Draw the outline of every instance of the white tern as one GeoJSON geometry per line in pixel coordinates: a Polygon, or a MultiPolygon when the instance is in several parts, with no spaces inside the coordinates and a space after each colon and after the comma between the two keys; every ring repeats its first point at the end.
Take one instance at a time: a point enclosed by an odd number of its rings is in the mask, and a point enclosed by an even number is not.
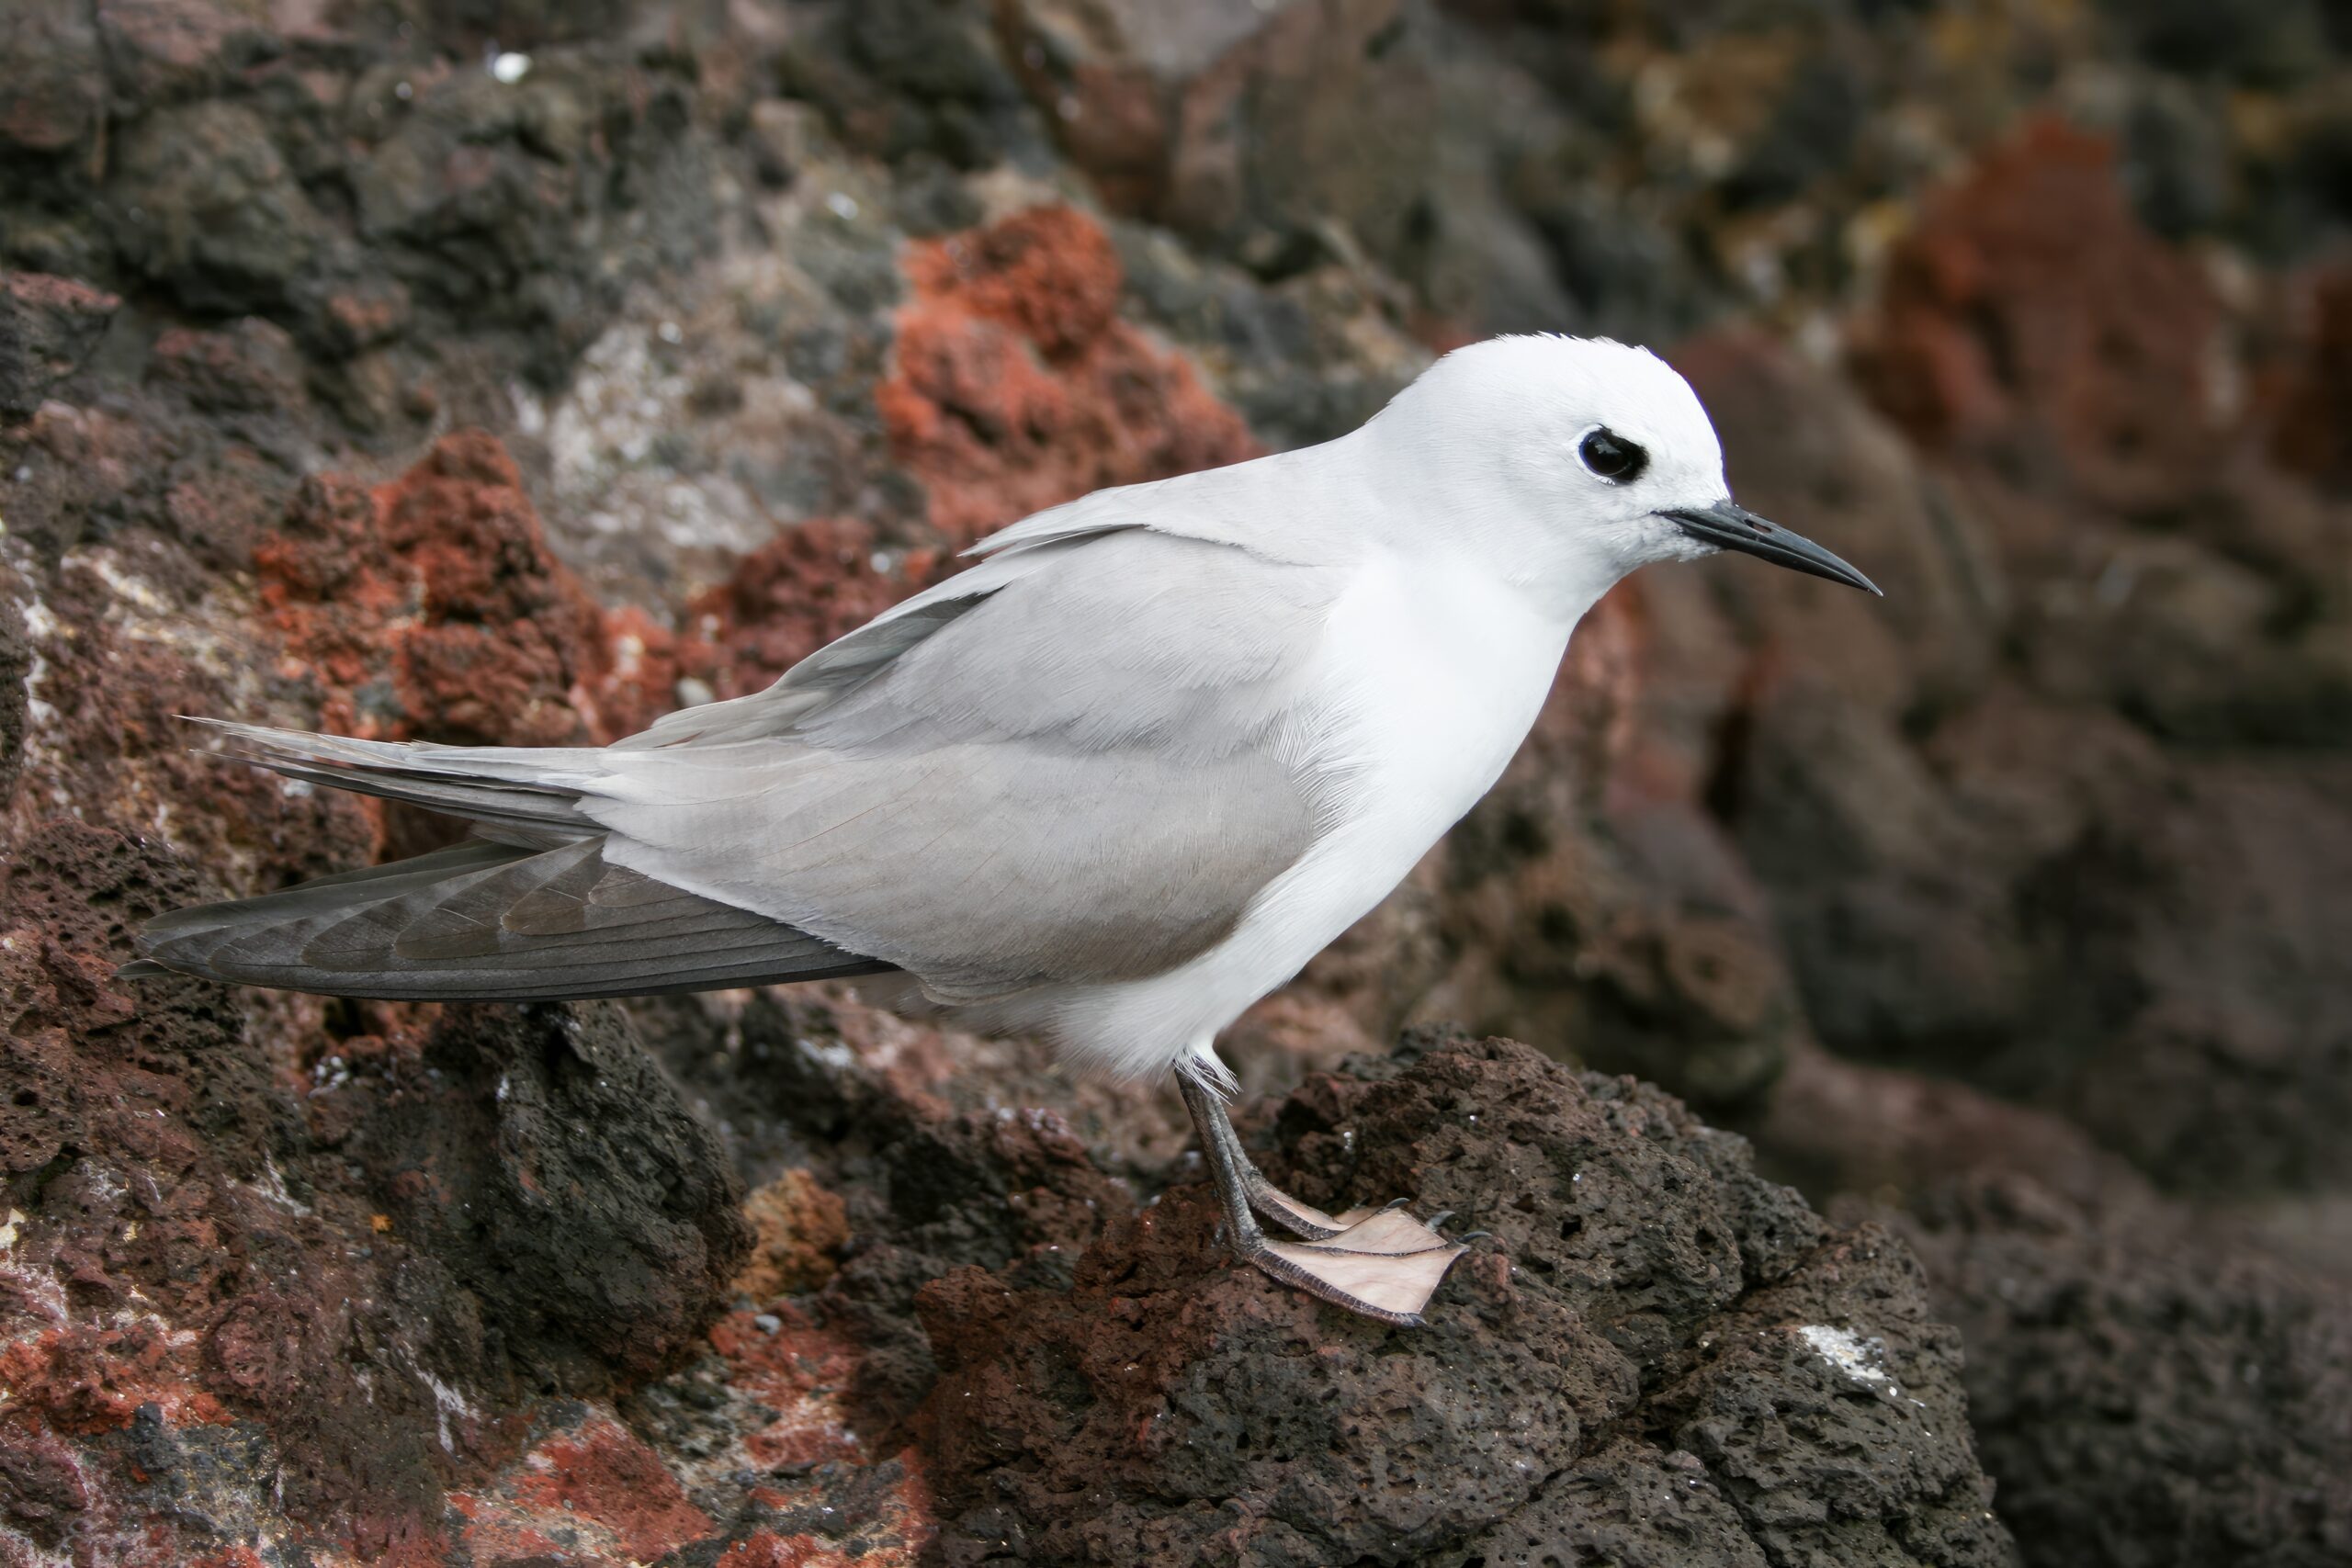
{"type": "Polygon", "coordinates": [[[221,724],[231,752],[296,779],[408,801],[473,824],[457,847],[264,896],[177,911],[149,923],[129,968],[352,997],[517,1000],[616,997],[867,975],[890,1004],[983,1031],[1044,1031],[1077,1063],[1125,1075],[1177,1075],[1238,1255],[1277,1278],[1368,1316],[1412,1324],[1463,1247],[1395,1206],[1330,1215],[1282,1194],[1250,1164],[1225,1112],[1216,1035],[1375,905],[1493,784],[1537,717],[1579,617],[1634,569],[1730,549],[1875,592],[1862,574],[1823,548],[1732,503],[1712,424],[1684,378],[1647,351],[1601,340],[1513,335],[1445,355],[1360,429],[1322,445],[1153,482],[1102,491],[1017,522],[972,547],[977,563],[816,652],[760,694],[679,711],[608,748],[516,749],[368,741],[221,724]]]}

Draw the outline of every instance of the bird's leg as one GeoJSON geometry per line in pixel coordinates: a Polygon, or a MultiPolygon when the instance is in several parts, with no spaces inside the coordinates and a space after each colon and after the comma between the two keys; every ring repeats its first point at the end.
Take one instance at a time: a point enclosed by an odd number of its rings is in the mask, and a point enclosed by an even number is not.
{"type": "Polygon", "coordinates": [[[1195,1105],[1188,1089],[1187,1102],[1204,1146],[1214,1143],[1224,1150],[1226,1158],[1237,1171],[1249,1205],[1260,1216],[1290,1234],[1309,1241],[1329,1240],[1373,1211],[1360,1210],[1336,1217],[1295,1199],[1275,1187],[1250,1160],[1219,1096],[1203,1088],[1201,1102],[1195,1105]]]}
{"type": "Polygon", "coordinates": [[[1177,1076],[1223,1209],[1228,1243],[1238,1257],[1274,1278],[1357,1314],[1411,1326],[1453,1261],[1466,1250],[1414,1220],[1399,1206],[1333,1217],[1281,1193],[1249,1162],[1220,1100],[1211,1089],[1181,1070],[1177,1076]],[[1312,1239],[1295,1242],[1269,1239],[1252,1210],[1312,1239]]]}
{"type": "MultiPolygon", "coordinates": [[[[1258,1215],[1292,1235],[1309,1241],[1326,1241],[1385,1212],[1362,1205],[1333,1216],[1280,1190],[1249,1158],[1221,1100],[1210,1090],[1202,1108],[1195,1112],[1195,1123],[1204,1142],[1213,1137],[1221,1144],[1239,1176],[1249,1203],[1258,1215]]],[[[1442,1230],[1453,1214],[1450,1211],[1419,1223],[1433,1234],[1442,1230]]],[[[1464,1242],[1487,1236],[1487,1232],[1476,1232],[1453,1239],[1464,1242]]],[[[1400,1210],[1409,1200],[1397,1198],[1385,1210],[1400,1210]]]]}

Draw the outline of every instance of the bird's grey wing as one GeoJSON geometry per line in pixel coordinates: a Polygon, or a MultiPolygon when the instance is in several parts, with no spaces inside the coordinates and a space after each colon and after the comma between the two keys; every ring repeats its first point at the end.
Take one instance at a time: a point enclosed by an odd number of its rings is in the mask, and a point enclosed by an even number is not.
{"type": "Polygon", "coordinates": [[[899,604],[802,660],[766,689],[747,695],[675,711],[616,745],[623,750],[726,744],[786,734],[815,714],[867,682],[898,659],[1015,581],[1053,565],[1062,554],[1122,525],[1100,520],[995,555],[899,604]]]}
{"type": "Polygon", "coordinates": [[[760,693],[675,712],[617,745],[621,750],[723,744],[791,733],[944,628],[1016,582],[1063,573],[1074,553],[1095,551],[1109,541],[1139,533],[1221,544],[1266,561],[1298,564],[1309,559],[1264,527],[1270,463],[1283,474],[1299,476],[1304,454],[1290,455],[1093,492],[1023,519],[980,540],[964,553],[978,564],[911,598],[811,655],[760,693]]]}
{"type": "Polygon", "coordinates": [[[751,911],[695,896],[605,862],[595,839],[538,850],[479,840],[393,864],[326,877],[276,893],[175,911],[149,921],[137,937],[142,958],[123,972],[130,978],[170,971],[215,979],[344,996],[412,999],[531,1000],[640,995],[881,972],[888,967],[751,911]]]}
{"type": "Polygon", "coordinates": [[[963,1000],[1044,984],[1123,979],[1160,972],[1202,952],[1232,930],[1259,891],[1304,855],[1317,832],[1317,799],[1296,763],[1305,674],[1336,586],[1327,570],[1272,563],[1228,546],[1136,530],[1097,536],[1006,582],[782,735],[727,743],[608,752],[609,773],[585,784],[578,807],[611,834],[606,855],[663,882],[751,909],[914,973],[935,995],[963,1000]]]}

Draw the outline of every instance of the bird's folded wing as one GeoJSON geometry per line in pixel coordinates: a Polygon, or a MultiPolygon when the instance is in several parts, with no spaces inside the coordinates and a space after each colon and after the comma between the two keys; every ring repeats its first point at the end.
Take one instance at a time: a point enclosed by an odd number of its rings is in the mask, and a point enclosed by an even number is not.
{"type": "Polygon", "coordinates": [[[604,862],[599,841],[587,839],[540,851],[478,839],[403,862],[326,877],[281,892],[178,910],[149,921],[138,937],[142,958],[123,972],[131,978],[172,971],[210,978],[338,995],[384,998],[529,1000],[651,994],[878,972],[884,965],[739,908],[706,899],[604,862]]]}
{"type": "Polygon", "coordinates": [[[1303,856],[1317,831],[1316,792],[1299,762],[1314,716],[1305,685],[1334,585],[1325,570],[1273,564],[1230,547],[1138,531],[1096,537],[1001,584],[782,732],[754,739],[611,750],[605,773],[583,783],[578,808],[609,833],[606,858],[671,885],[763,913],[848,950],[910,969],[939,996],[978,998],[1043,983],[1131,978],[1159,972],[1200,953],[1231,931],[1258,892],[1303,856]]]}
{"type": "Polygon", "coordinates": [[[1009,586],[1029,576],[1053,570],[1070,552],[1106,535],[1125,531],[1123,524],[1095,520],[1034,540],[1024,540],[896,605],[798,662],[768,688],[744,696],[681,710],[663,716],[643,731],[616,743],[620,750],[718,744],[787,734],[819,712],[865,683],[921,643],[1009,586]]]}
{"type": "MultiPolygon", "coordinates": [[[[984,538],[965,552],[978,563],[906,601],[807,658],[763,691],[674,713],[617,744],[622,750],[718,743],[786,734],[803,725],[950,624],[1015,583],[1100,579],[1091,568],[1106,558],[1199,558],[1203,543],[1220,545],[1234,561],[1277,567],[1325,558],[1328,552],[1296,549],[1295,533],[1267,524],[1294,524],[1321,498],[1312,493],[1283,498],[1261,463],[1243,464],[1098,491],[1026,517],[984,538]],[[1133,544],[1137,535],[1179,545],[1172,553],[1133,544]]],[[[1302,473],[1294,453],[1283,473],[1302,473]]]]}

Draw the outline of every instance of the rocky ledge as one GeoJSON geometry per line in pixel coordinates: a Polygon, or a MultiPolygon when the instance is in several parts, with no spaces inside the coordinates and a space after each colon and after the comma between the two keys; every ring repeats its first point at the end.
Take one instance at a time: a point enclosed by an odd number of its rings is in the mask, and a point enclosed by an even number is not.
{"type": "Polygon", "coordinates": [[[1274,1112],[1275,1168],[1316,1202],[1402,1194],[1491,1234],[1454,1268],[1421,1330],[1350,1322],[1222,1258],[1205,1190],[1181,1186],[1147,1209],[1115,1214],[1059,1278],[1037,1279],[1034,1255],[995,1270],[968,1266],[924,1287],[915,1303],[941,1363],[941,1378],[913,1418],[933,1468],[943,1561],[953,1562],[1620,1563],[1631,1568],[1782,1562],[1997,1564],[2016,1560],[1970,1442],[1957,1335],[1931,1319],[1917,1259],[1879,1225],[1833,1229],[1791,1190],[1758,1177],[1744,1140],[1703,1126],[1673,1099],[1630,1080],[1574,1072],[1514,1042],[1421,1037],[1390,1058],[1360,1058],[1312,1078],[1274,1112]]]}

